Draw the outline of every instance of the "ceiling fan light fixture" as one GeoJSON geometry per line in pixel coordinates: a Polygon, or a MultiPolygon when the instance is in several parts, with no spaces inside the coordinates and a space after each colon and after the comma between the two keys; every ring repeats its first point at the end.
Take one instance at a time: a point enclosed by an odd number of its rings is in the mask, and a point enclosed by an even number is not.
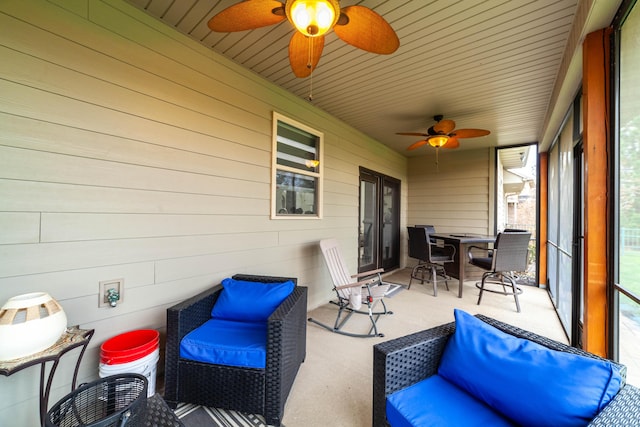
{"type": "Polygon", "coordinates": [[[445,135],[439,135],[435,136],[432,136],[428,141],[430,145],[434,147],[439,148],[445,145],[449,139],[449,137],[445,135]]]}
{"type": "Polygon", "coordinates": [[[286,12],[287,16],[297,30],[306,36],[311,37],[317,37],[323,35],[333,27],[339,18],[340,10],[338,3],[334,0],[293,0],[286,3],[286,12]]]}

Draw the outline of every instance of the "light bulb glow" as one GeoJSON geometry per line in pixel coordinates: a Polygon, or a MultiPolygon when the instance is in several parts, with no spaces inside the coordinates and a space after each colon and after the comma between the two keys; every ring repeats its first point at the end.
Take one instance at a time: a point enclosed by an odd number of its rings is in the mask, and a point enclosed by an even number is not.
{"type": "Polygon", "coordinates": [[[440,147],[444,146],[447,142],[449,138],[445,135],[437,135],[439,136],[434,136],[430,138],[428,142],[431,146],[439,148],[440,147]]]}
{"type": "Polygon", "coordinates": [[[287,4],[288,8],[288,16],[298,31],[306,36],[315,37],[325,34],[335,23],[337,19],[339,11],[334,2],[327,0],[294,0],[287,4]]]}

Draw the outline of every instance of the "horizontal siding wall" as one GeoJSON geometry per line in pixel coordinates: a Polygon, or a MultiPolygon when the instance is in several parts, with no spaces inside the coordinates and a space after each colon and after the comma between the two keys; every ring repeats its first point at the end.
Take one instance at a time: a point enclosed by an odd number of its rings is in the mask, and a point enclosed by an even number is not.
{"type": "Polygon", "coordinates": [[[440,232],[455,232],[485,234],[492,234],[493,230],[491,214],[493,210],[493,185],[491,175],[491,157],[492,149],[462,150],[440,150],[436,167],[435,149],[427,148],[431,153],[422,157],[414,157],[409,159],[408,203],[407,224],[431,224],[440,232]]]}
{"type": "MultiPolygon", "coordinates": [[[[311,105],[209,51],[120,0],[57,1],[9,0],[0,3],[0,280],[0,303],[17,294],[45,290],[61,302],[70,324],[96,330],[80,371],[80,383],[97,378],[99,345],[108,338],[131,329],[152,328],[164,332],[166,308],[238,272],[293,276],[310,289],[309,309],[328,302],[332,286],[316,242],[325,237],[338,237],[354,273],[357,265],[358,169],[361,165],[402,180],[402,215],[407,207],[407,159],[311,105]],[[273,110],[325,133],[324,176],[324,218],[320,220],[270,220],[271,136],[273,110]],[[115,308],[98,308],[98,282],[124,278],[124,301],[115,308]]],[[[38,370],[33,368],[0,379],[0,425],[28,426],[37,425],[38,370]]],[[[69,392],[73,355],[60,365],[50,404],[69,392]]]]}

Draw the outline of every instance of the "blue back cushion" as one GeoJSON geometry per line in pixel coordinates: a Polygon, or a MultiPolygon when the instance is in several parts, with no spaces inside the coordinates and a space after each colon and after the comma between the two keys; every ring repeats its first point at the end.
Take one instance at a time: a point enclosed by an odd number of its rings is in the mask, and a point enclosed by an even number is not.
{"type": "Polygon", "coordinates": [[[509,335],[460,310],[455,310],[456,329],[446,346],[438,372],[443,377],[460,387],[519,424],[526,426],[585,426],[616,395],[622,384],[621,376],[617,367],[608,361],[552,350],[536,343],[509,335]]]}
{"type": "Polygon", "coordinates": [[[222,281],[223,288],[212,310],[212,317],[214,318],[238,321],[257,322],[266,321],[273,312],[291,293],[296,285],[292,281],[288,281],[280,283],[266,283],[236,280],[231,278],[227,278],[222,281]]]}

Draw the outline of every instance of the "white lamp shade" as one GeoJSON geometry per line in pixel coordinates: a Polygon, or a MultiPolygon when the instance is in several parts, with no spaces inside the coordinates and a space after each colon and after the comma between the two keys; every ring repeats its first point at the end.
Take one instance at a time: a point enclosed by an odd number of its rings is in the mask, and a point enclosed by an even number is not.
{"type": "Polygon", "coordinates": [[[66,329],[67,325],[66,315],[58,302],[45,292],[35,292],[10,298],[0,310],[0,360],[5,361],[28,356],[46,349],[56,343],[66,329]]]}

